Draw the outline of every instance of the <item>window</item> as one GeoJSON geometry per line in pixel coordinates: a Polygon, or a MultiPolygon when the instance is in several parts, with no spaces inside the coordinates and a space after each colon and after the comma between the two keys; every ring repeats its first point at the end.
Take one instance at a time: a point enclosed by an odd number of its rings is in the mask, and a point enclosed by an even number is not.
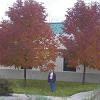
{"type": "Polygon", "coordinates": [[[68,67],[68,63],[66,59],[67,58],[64,58],[63,65],[63,71],[76,71],[76,68],[72,68],[68,67]]]}

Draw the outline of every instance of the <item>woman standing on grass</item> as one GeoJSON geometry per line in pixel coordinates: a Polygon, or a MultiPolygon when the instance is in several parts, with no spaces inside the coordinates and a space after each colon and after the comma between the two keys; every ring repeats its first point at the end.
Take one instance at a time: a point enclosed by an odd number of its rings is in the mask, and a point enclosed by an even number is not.
{"type": "Polygon", "coordinates": [[[54,71],[55,70],[50,70],[50,73],[48,75],[48,84],[49,82],[51,92],[54,92],[55,88],[56,75],[54,71]]]}

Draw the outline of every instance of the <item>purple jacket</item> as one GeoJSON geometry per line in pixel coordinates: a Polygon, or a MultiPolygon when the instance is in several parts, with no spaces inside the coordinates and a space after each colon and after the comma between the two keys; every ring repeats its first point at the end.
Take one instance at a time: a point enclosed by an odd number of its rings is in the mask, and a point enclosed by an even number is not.
{"type": "Polygon", "coordinates": [[[50,83],[51,82],[55,82],[56,80],[56,75],[53,71],[53,78],[51,80],[50,77],[51,71],[48,75],[48,82],[50,83]]]}

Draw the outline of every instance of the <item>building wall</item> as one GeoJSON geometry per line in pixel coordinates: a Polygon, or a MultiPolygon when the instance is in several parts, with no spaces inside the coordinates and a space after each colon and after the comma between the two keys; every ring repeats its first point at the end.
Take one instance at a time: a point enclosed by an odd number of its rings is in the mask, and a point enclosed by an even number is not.
{"type": "MultiPolygon", "coordinates": [[[[87,67],[86,68],[86,73],[100,73],[100,70],[87,67]]],[[[76,68],[76,72],[83,72],[84,68],[83,65],[81,65],[76,68]]]]}
{"type": "MultiPolygon", "coordinates": [[[[56,66],[55,69],[56,72],[64,72],[63,68],[64,66],[64,58],[59,56],[58,56],[55,63],[56,66]]],[[[86,73],[100,73],[100,70],[87,67],[86,68],[86,73]]],[[[84,69],[82,68],[84,68],[83,65],[79,65],[81,66],[76,67],[76,72],[81,72],[82,73],[84,69]]],[[[75,72],[75,71],[74,70],[74,72],[75,72]]]]}
{"type": "MultiPolygon", "coordinates": [[[[82,73],[78,72],[56,72],[57,81],[61,81],[72,82],[82,82],[82,73]]],[[[24,70],[22,69],[19,70],[15,69],[0,69],[0,76],[1,78],[12,79],[24,79],[24,70]]],[[[25,71],[27,72],[26,77],[28,79],[34,79],[43,80],[47,80],[48,78],[48,72],[42,72],[30,70],[25,71]]],[[[100,83],[100,73],[86,73],[86,82],[93,83],[100,83]]]]}
{"type": "Polygon", "coordinates": [[[63,63],[64,59],[60,56],[59,55],[56,59],[55,64],[56,65],[55,70],[57,72],[63,72],[63,63]]]}

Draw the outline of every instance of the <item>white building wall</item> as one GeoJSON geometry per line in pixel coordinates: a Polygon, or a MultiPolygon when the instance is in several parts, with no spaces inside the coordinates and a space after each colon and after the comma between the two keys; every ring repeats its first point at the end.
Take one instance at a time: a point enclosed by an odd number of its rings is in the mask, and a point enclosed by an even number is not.
{"type": "MultiPolygon", "coordinates": [[[[86,73],[100,73],[100,70],[95,69],[87,67],[86,68],[86,73]]],[[[83,72],[84,68],[83,65],[81,65],[76,68],[76,72],[83,72]]]]}
{"type": "Polygon", "coordinates": [[[55,69],[55,72],[63,72],[63,61],[64,61],[63,57],[59,56],[56,58],[55,65],[56,65],[55,69]]]}
{"type": "Polygon", "coordinates": [[[15,66],[6,66],[0,65],[0,69],[15,69],[15,66]]]}

